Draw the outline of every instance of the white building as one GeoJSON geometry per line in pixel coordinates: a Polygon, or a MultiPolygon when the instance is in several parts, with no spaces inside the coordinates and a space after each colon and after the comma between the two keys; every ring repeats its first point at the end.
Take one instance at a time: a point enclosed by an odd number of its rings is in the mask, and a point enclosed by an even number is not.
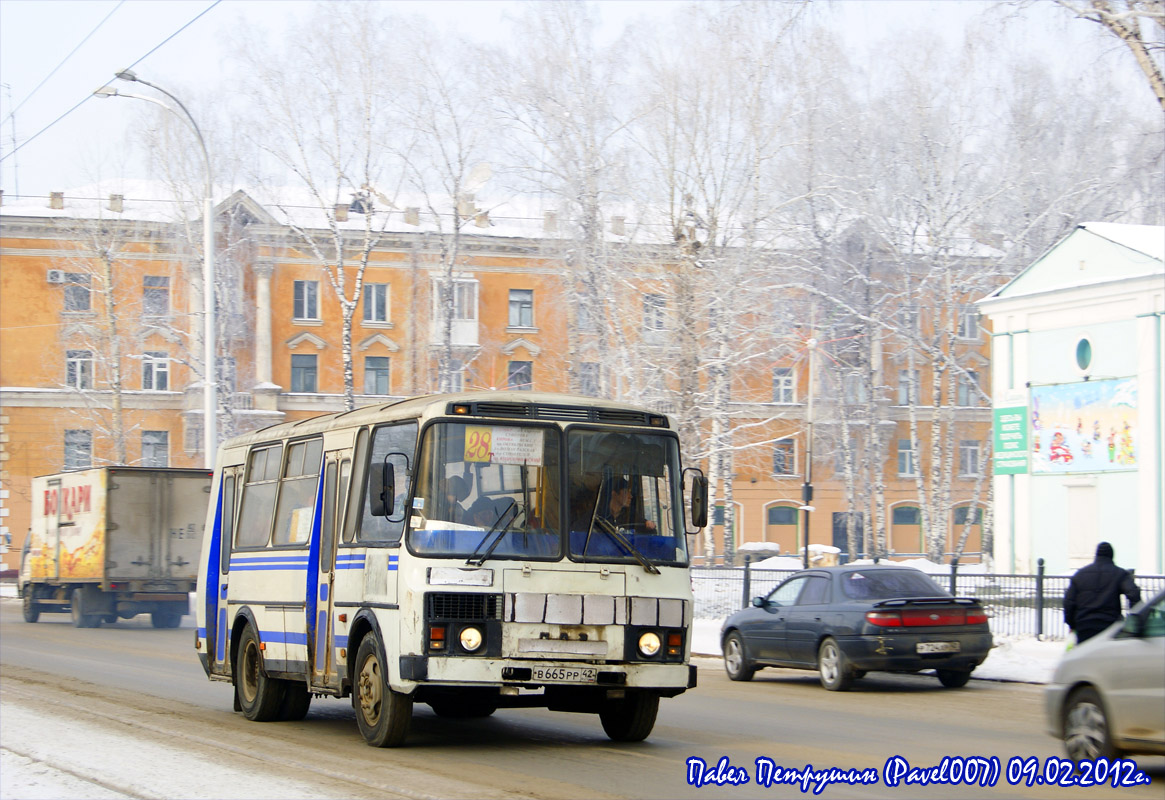
{"type": "Polygon", "coordinates": [[[995,421],[995,559],[999,572],[1031,572],[1042,557],[1050,574],[1061,573],[1091,561],[1098,541],[1112,542],[1118,564],[1145,574],[1165,574],[1165,447],[1162,442],[1165,413],[1165,227],[1085,222],[1039,257],[1017,277],[978,303],[993,328],[992,357],[995,421]]]}

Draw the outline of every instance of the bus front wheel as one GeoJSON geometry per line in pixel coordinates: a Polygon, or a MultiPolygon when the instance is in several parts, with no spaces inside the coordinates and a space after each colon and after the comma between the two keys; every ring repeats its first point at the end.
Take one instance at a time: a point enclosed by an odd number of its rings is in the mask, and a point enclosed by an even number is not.
{"type": "Polygon", "coordinates": [[[389,685],[379,640],[375,632],[370,632],[362,640],[357,653],[353,698],[358,727],[368,745],[375,747],[393,747],[401,745],[406,738],[411,720],[413,700],[411,696],[394,691],[389,685]]]}
{"type": "Polygon", "coordinates": [[[658,712],[659,696],[653,693],[640,691],[636,692],[628,691],[626,697],[620,700],[608,701],[599,712],[603,729],[611,740],[622,742],[633,742],[645,740],[650,734],[654,726],[658,712]]]}
{"type": "Polygon", "coordinates": [[[284,698],[282,681],[268,677],[264,671],[259,639],[252,625],[248,624],[243,632],[236,657],[235,676],[236,697],[242,712],[247,719],[260,722],[273,721],[279,717],[284,698]]]}

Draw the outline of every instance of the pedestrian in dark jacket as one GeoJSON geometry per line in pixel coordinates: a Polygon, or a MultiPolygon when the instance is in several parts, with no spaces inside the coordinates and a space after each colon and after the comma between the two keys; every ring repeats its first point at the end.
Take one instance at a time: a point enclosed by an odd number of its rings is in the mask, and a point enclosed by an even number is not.
{"type": "Polygon", "coordinates": [[[1113,547],[1107,542],[1101,542],[1097,547],[1095,560],[1075,573],[1072,577],[1064,599],[1064,616],[1067,624],[1076,634],[1077,642],[1083,642],[1104,630],[1113,623],[1122,619],[1120,596],[1125,594],[1131,607],[1140,601],[1141,594],[1130,572],[1115,565],[1113,547]]]}

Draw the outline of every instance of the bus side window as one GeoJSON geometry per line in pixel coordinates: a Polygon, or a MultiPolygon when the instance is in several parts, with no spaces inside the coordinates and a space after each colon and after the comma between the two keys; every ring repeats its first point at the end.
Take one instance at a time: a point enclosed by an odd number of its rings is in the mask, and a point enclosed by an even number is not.
{"type": "Polygon", "coordinates": [[[224,574],[228,573],[234,532],[235,492],[236,477],[233,470],[228,474],[224,473],[223,482],[221,517],[220,559],[220,571],[224,574]]]}
{"type": "Polygon", "coordinates": [[[322,439],[294,442],[289,446],[285,473],[280,489],[276,513],[273,543],[275,546],[306,545],[310,537],[314,518],[314,507],[321,469],[322,439]]]}
{"type": "MultiPolygon", "coordinates": [[[[375,516],[371,513],[371,500],[373,493],[381,491],[381,487],[365,486],[365,499],[359,535],[359,541],[400,542],[407,516],[405,505],[410,495],[413,478],[409,471],[415,471],[415,458],[417,431],[417,422],[410,421],[405,423],[380,427],[374,433],[370,463],[379,464],[390,463],[394,470],[395,480],[395,494],[392,513],[389,517],[375,516]]],[[[370,478],[383,472],[369,469],[365,474],[370,478]]]]}
{"type": "Polygon", "coordinates": [[[248,462],[247,475],[242,494],[242,501],[236,531],[236,547],[265,547],[268,543],[275,504],[283,447],[281,443],[272,446],[257,448],[252,451],[248,462]]]}

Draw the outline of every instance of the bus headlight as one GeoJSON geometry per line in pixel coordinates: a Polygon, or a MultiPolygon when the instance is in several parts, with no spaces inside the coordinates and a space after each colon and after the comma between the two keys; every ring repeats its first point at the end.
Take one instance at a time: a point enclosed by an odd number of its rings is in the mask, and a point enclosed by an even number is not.
{"type": "Polygon", "coordinates": [[[478,628],[471,626],[467,626],[461,630],[459,637],[461,647],[467,652],[473,652],[479,649],[483,642],[483,637],[481,632],[478,628]]]}
{"type": "Polygon", "coordinates": [[[640,653],[645,657],[653,657],[658,654],[661,648],[661,640],[657,633],[651,631],[642,633],[638,641],[638,648],[640,653]]]}

